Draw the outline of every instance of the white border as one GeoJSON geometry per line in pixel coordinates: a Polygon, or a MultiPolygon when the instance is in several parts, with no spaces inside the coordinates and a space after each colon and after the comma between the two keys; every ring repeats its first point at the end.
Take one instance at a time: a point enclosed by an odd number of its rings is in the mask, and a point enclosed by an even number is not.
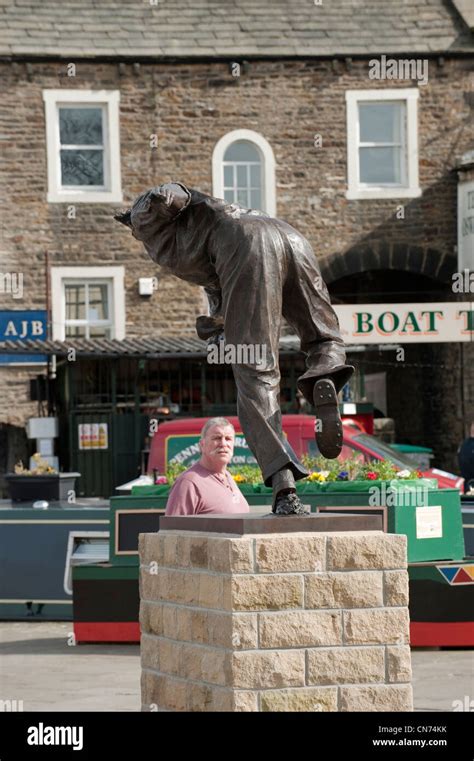
{"type": "Polygon", "coordinates": [[[119,112],[120,92],[116,90],[56,90],[43,90],[43,98],[45,105],[48,186],[47,201],[51,203],[121,203],[123,199],[121,185],[119,122],[119,112]],[[66,190],[61,188],[59,182],[59,152],[60,146],[57,113],[57,104],[62,103],[98,103],[106,106],[107,117],[106,134],[108,138],[108,156],[110,164],[110,189],[104,191],[90,190],[66,190]]]}
{"type": "Polygon", "coordinates": [[[125,297],[124,284],[125,268],[121,266],[88,267],[80,266],[57,267],[53,266],[51,270],[52,327],[52,340],[65,341],[65,295],[63,284],[64,279],[76,279],[80,281],[98,278],[112,280],[112,339],[125,339],[125,297]]]}
{"type": "Polygon", "coordinates": [[[270,144],[261,134],[247,129],[238,129],[225,134],[215,145],[212,156],[212,173],[213,195],[219,198],[224,198],[224,183],[223,162],[226,149],[235,141],[243,140],[253,143],[258,150],[262,160],[263,168],[263,201],[261,210],[273,217],[276,215],[275,158],[270,144]]]}
{"type": "Polygon", "coordinates": [[[464,200],[466,203],[466,213],[469,214],[467,207],[467,193],[474,191],[474,180],[465,181],[458,179],[457,192],[457,244],[457,260],[458,272],[462,273],[465,268],[470,271],[474,269],[474,251],[469,249],[473,234],[469,234],[469,239],[463,247],[462,224],[463,220],[464,200]]]}
{"type": "Polygon", "coordinates": [[[420,91],[416,88],[401,89],[350,90],[345,92],[346,104],[347,134],[347,168],[348,188],[346,192],[346,198],[354,200],[369,199],[398,198],[410,198],[419,197],[422,192],[419,186],[418,165],[418,132],[417,103],[420,91]],[[358,117],[358,101],[387,101],[390,100],[406,100],[407,128],[407,187],[382,187],[370,189],[360,188],[359,181],[358,134],[359,130],[358,117]]]}
{"type": "MultiPolygon", "coordinates": [[[[72,585],[72,566],[71,561],[74,548],[74,540],[77,538],[98,538],[109,539],[110,535],[110,531],[69,531],[63,583],[63,588],[65,593],[70,596],[73,594],[72,585]]],[[[83,566],[89,564],[90,566],[90,560],[89,563],[85,562],[77,565],[83,566]]],[[[110,551],[108,561],[99,561],[102,562],[109,562],[110,558],[110,551]]]]}

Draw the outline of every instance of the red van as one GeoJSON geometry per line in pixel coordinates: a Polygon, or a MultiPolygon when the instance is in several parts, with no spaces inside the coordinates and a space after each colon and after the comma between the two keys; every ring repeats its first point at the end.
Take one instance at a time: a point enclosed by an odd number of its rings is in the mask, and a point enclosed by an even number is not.
{"type": "MultiPolygon", "coordinates": [[[[200,458],[199,440],[201,431],[208,418],[184,418],[162,423],[159,427],[152,440],[148,465],[148,473],[155,471],[164,474],[168,463],[178,463],[189,467],[200,458]]],[[[358,421],[344,418],[344,442],[340,458],[344,459],[356,453],[365,461],[389,459],[401,469],[413,469],[413,463],[384,442],[366,432],[358,421]]],[[[289,414],[282,416],[284,432],[298,457],[306,453],[315,457],[318,453],[314,436],[315,416],[289,414]]],[[[256,465],[256,461],[247,444],[237,417],[226,417],[234,426],[236,434],[232,466],[247,465],[256,465]]],[[[425,477],[437,479],[440,488],[462,488],[463,479],[453,474],[435,469],[430,469],[422,473],[425,477]]]]}

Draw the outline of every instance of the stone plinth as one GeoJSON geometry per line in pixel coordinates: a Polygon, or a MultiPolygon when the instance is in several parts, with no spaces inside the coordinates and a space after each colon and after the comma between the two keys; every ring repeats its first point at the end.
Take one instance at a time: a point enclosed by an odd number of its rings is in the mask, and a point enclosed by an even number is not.
{"type": "Polygon", "coordinates": [[[163,518],[160,533],[140,535],[140,602],[142,681],[142,711],[412,711],[411,662],[409,644],[408,587],[406,537],[367,529],[367,518],[377,522],[378,516],[334,516],[333,526],[316,515],[309,517],[260,518],[249,515],[233,524],[226,518],[163,518]],[[362,532],[354,527],[360,517],[362,532]]]}

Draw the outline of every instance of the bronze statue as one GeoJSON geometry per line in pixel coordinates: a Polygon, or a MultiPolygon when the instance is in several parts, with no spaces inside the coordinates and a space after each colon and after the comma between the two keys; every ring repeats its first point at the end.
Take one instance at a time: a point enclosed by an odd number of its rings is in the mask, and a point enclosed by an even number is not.
{"type": "Polygon", "coordinates": [[[306,355],[307,370],[298,380],[298,387],[306,399],[315,406],[318,423],[316,438],[319,450],[326,458],[336,458],[341,451],[343,434],[338,408],[337,393],[351,377],[354,368],[345,363],[345,351],[336,314],[333,309],[313,251],[308,241],[287,223],[258,211],[247,209],[207,195],[179,183],[167,183],[142,193],[129,210],[116,214],[114,218],[131,228],[134,237],[142,242],[152,259],[167,271],[184,280],[204,287],[209,301],[209,316],[198,317],[196,324],[198,335],[209,342],[224,340],[226,345],[265,346],[265,361],[236,363],[233,368],[237,391],[238,414],[247,442],[261,469],[265,484],[273,489],[272,511],[277,514],[305,514],[305,509],[296,494],[295,481],[309,475],[283,435],[279,395],[279,341],[282,315],[300,337],[302,350],[306,355]]]}

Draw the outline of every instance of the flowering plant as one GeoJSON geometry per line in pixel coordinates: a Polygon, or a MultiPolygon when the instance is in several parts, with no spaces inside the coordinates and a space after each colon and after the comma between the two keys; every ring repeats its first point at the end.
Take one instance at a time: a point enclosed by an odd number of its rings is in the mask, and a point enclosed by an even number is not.
{"type": "MultiPolygon", "coordinates": [[[[395,464],[387,460],[373,460],[369,462],[361,461],[360,456],[354,453],[352,457],[341,460],[328,460],[320,456],[316,458],[305,455],[300,459],[310,474],[303,482],[323,483],[332,482],[390,480],[405,480],[422,478],[422,473],[418,470],[399,470],[395,464]]],[[[262,484],[263,479],[259,467],[255,465],[244,465],[242,466],[230,466],[229,471],[237,484],[242,485],[262,484]]],[[[168,467],[166,474],[166,481],[157,481],[157,483],[168,483],[172,485],[178,476],[187,469],[185,465],[173,464],[168,467]]],[[[158,478],[165,478],[163,475],[158,478]]]]}
{"type": "Polygon", "coordinates": [[[35,453],[32,457],[35,466],[30,469],[25,468],[21,460],[15,465],[14,470],[15,474],[20,475],[47,475],[56,474],[59,472],[50,465],[47,461],[43,459],[39,453],[35,453]]]}
{"type": "Polygon", "coordinates": [[[414,480],[422,477],[421,471],[415,469],[407,469],[401,470],[392,462],[388,460],[377,461],[373,460],[362,464],[356,476],[357,480],[414,480]]]}
{"type": "Polygon", "coordinates": [[[234,480],[237,484],[255,484],[263,482],[262,474],[259,467],[255,465],[244,465],[239,467],[235,466],[230,467],[229,470],[234,480]]]}
{"type": "Polygon", "coordinates": [[[369,462],[361,461],[359,457],[355,454],[350,458],[342,460],[327,460],[322,457],[303,456],[302,461],[305,466],[310,472],[309,481],[318,482],[324,482],[366,480],[370,481],[377,480],[410,479],[417,479],[422,477],[422,473],[418,470],[399,470],[395,464],[388,460],[373,460],[369,462]]]}
{"type": "Polygon", "coordinates": [[[175,481],[181,473],[183,473],[187,468],[185,465],[177,463],[169,463],[166,472],[166,481],[169,485],[173,485],[175,481]]]}
{"type": "Polygon", "coordinates": [[[321,456],[317,457],[312,457],[304,454],[301,460],[303,464],[311,473],[307,480],[321,482],[332,482],[346,480],[353,480],[360,465],[355,454],[350,458],[343,460],[328,460],[321,456]]]}
{"type": "Polygon", "coordinates": [[[307,480],[308,480],[312,482],[322,482],[326,481],[326,479],[322,474],[315,471],[316,472],[313,472],[309,475],[307,480]]]}

